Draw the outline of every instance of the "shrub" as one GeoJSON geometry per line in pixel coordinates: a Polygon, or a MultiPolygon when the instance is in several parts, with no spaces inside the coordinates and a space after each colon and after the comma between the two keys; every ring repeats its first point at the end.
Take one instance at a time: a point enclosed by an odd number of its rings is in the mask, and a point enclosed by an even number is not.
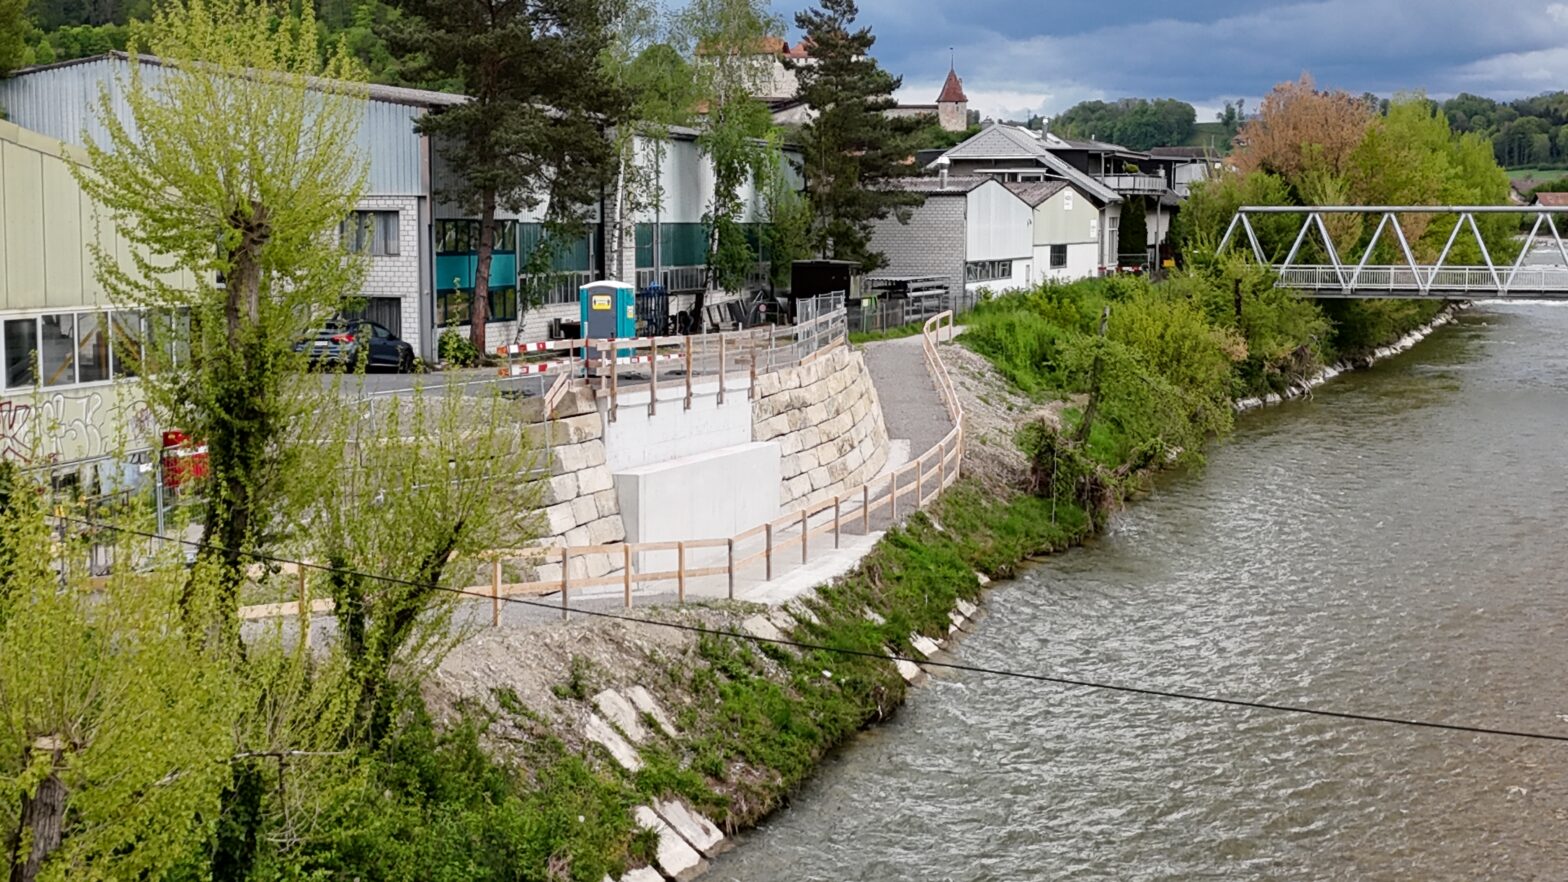
{"type": "Polygon", "coordinates": [[[442,332],[438,342],[438,355],[443,362],[460,367],[473,367],[479,363],[481,354],[468,338],[454,329],[448,329],[442,332]]]}

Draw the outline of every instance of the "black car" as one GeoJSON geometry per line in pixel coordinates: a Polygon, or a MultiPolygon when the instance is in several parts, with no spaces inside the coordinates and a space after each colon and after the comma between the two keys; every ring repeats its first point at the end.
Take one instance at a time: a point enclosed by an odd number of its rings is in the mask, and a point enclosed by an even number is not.
{"type": "Polygon", "coordinates": [[[357,366],[363,352],[367,370],[390,369],[400,372],[413,371],[415,360],[413,347],[379,324],[371,321],[334,319],[325,323],[315,331],[314,335],[295,343],[295,352],[306,352],[312,365],[339,368],[351,368],[357,366]]]}

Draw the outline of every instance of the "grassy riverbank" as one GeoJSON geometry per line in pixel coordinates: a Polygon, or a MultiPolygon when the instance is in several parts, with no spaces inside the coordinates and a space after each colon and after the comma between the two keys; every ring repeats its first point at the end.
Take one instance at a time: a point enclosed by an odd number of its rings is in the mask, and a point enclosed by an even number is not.
{"type": "MultiPolygon", "coordinates": [[[[630,810],[653,799],[679,796],[730,831],[751,826],[784,803],[827,754],[896,710],[909,688],[891,664],[876,658],[761,644],[723,636],[684,634],[652,649],[597,622],[570,636],[569,662],[529,674],[549,687],[520,695],[498,674],[438,719],[409,677],[396,733],[374,750],[354,755],[314,782],[321,812],[301,835],[266,813],[249,878],[528,879],[596,882],[652,860],[656,840],[633,823],[630,810]],[[643,683],[669,708],[678,730],[641,746],[642,770],[628,773],[581,735],[579,723],[599,689],[643,683]]],[[[889,533],[853,572],[793,608],[785,633],[798,641],[878,656],[889,650],[914,657],[911,634],[945,637],[957,601],[979,599],[978,573],[1005,578],[1029,555],[1061,549],[1088,538],[1144,471],[1199,457],[1206,440],[1231,428],[1233,399],[1283,390],[1325,365],[1393,340],[1430,319],[1437,305],[1388,302],[1321,307],[1275,290],[1260,278],[1184,276],[1157,286],[1135,279],[1097,280],[1001,296],[980,306],[960,339],[1036,403],[1070,400],[1057,421],[1024,421],[1017,436],[1033,459],[1027,487],[962,480],[925,513],[889,533]]],[[[728,605],[649,614],[714,630],[733,631],[754,608],[728,605]]]]}

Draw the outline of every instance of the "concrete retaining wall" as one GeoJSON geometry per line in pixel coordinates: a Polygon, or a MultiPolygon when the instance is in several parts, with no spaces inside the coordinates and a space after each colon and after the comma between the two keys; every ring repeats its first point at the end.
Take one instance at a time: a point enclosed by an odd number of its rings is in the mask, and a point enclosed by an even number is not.
{"type": "MultiPolygon", "coordinates": [[[[702,539],[724,539],[780,516],[779,444],[753,442],[614,472],[614,479],[629,543],[702,539]]],[[[678,564],[676,552],[650,552],[638,564],[642,571],[674,570],[678,564]]],[[[688,566],[708,566],[726,559],[725,549],[694,550],[688,557],[688,566]]]]}
{"type": "Polygon", "coordinates": [[[775,441],[780,445],[781,511],[834,497],[867,481],[882,469],[888,456],[888,438],[879,399],[861,353],[843,346],[814,362],[760,376],[753,408],[753,441],[775,441]]]}

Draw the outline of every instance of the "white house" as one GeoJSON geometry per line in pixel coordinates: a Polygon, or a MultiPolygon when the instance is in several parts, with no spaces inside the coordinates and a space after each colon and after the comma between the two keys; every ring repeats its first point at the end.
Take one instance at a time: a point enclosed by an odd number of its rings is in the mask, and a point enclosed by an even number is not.
{"type": "Polygon", "coordinates": [[[987,288],[996,291],[1026,287],[1035,281],[1034,263],[1033,208],[997,179],[977,176],[937,176],[899,179],[893,185],[925,196],[925,202],[912,210],[906,224],[891,216],[876,223],[870,246],[888,257],[888,266],[876,274],[888,276],[934,276],[946,280],[950,292],[987,288]]]}
{"type": "Polygon", "coordinates": [[[1100,266],[1100,211],[1086,194],[1064,181],[1010,182],[1004,186],[1032,209],[1033,272],[1035,280],[1069,281],[1098,275],[1100,266]]]}

